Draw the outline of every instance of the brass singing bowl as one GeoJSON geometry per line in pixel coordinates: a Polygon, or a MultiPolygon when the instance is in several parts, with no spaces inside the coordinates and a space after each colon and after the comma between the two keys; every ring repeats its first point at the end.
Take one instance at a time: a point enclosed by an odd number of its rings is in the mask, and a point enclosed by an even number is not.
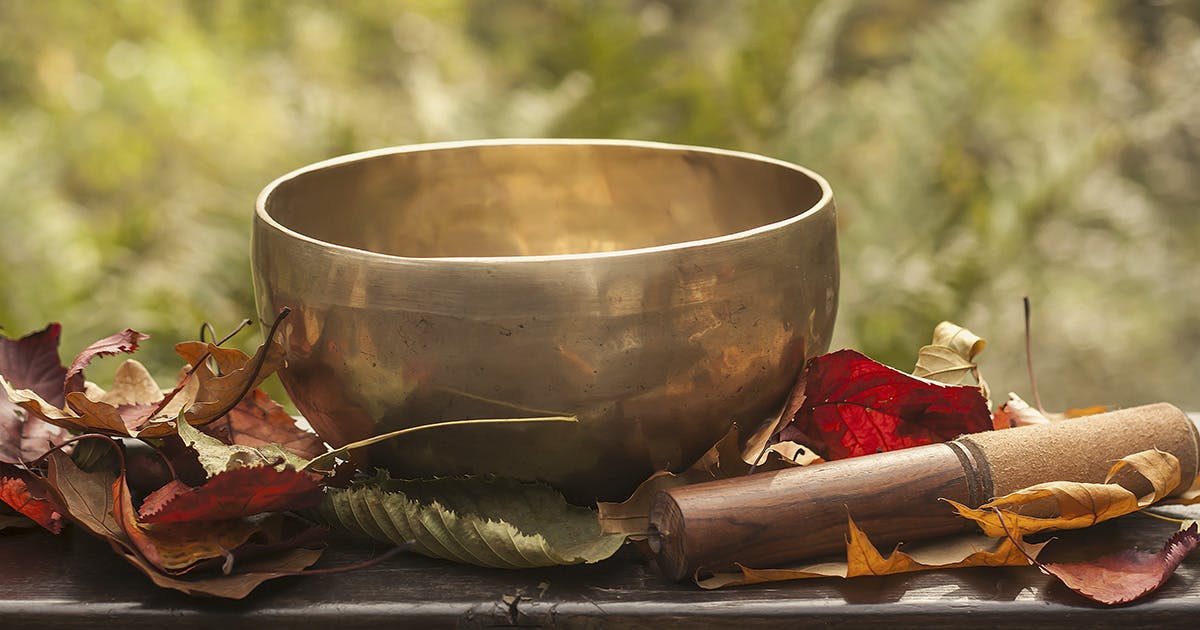
{"type": "Polygon", "coordinates": [[[259,317],[269,323],[285,305],[294,311],[281,326],[288,359],[280,378],[297,407],[326,441],[335,446],[400,428],[453,419],[576,416],[579,422],[479,425],[430,429],[371,446],[368,461],[406,477],[484,473],[547,481],[577,501],[620,500],[655,470],[687,468],[736,423],[752,428],[777,411],[807,357],[826,351],[836,314],[839,275],[834,204],[829,186],[819,175],[795,165],[746,153],[646,142],[579,140],[506,140],[407,146],[344,156],[299,169],[269,184],[258,198],[253,233],[253,270],[259,317]]]}

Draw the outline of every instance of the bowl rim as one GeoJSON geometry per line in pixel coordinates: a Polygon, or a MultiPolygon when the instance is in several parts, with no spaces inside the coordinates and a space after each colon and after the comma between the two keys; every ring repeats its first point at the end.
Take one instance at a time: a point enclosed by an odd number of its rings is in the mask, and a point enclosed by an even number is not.
{"type": "Polygon", "coordinates": [[[486,139],[424,143],[393,146],[346,154],[305,165],[276,178],[261,190],[255,201],[256,219],[285,235],[312,245],[374,259],[402,262],[519,262],[574,261],[668,252],[745,239],[771,232],[808,218],[833,204],[833,192],[826,179],[811,169],[783,160],[749,152],[694,145],[639,140],[571,138],[496,138],[486,139]],[[821,198],[807,209],[781,220],[728,234],[645,247],[598,252],[532,255],[416,257],[382,253],[338,244],[316,238],[285,226],[267,212],[266,203],[271,194],[285,183],[314,171],[389,155],[486,146],[537,146],[567,145],[616,146],[661,150],[697,152],[726,157],[734,157],[773,165],[800,173],[816,183],[821,189],[821,198]]]}

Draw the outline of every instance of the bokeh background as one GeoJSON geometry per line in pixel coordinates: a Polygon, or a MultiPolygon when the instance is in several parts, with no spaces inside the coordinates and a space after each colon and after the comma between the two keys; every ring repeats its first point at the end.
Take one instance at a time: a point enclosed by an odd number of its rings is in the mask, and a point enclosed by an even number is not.
{"type": "MultiPolygon", "coordinates": [[[[415,142],[510,136],[619,137],[701,144],[757,152],[804,164],[829,177],[842,220],[843,289],[836,345],[855,347],[906,370],[938,321],[951,318],[989,339],[982,366],[995,390],[1026,393],[1021,296],[1032,297],[1035,358],[1043,398],[1049,407],[1167,401],[1200,410],[1200,2],[1193,0],[708,0],[150,1],[0,0],[0,323],[11,337],[60,320],[65,326],[64,355],[126,326],[154,334],[139,357],[166,382],[175,374],[174,341],[195,337],[203,320],[224,331],[254,313],[247,256],[253,197],[272,178],[307,163],[348,152],[415,142]]],[[[257,331],[238,339],[244,347],[258,345],[257,331]]]]}

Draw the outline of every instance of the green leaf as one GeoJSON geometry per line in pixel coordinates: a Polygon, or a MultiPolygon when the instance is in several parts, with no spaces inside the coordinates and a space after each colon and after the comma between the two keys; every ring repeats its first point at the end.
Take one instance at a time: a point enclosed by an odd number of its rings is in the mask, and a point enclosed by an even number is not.
{"type": "Polygon", "coordinates": [[[541,483],[525,483],[503,478],[447,478],[417,481],[390,480],[383,472],[378,477],[345,490],[330,490],[319,509],[326,520],[355,534],[397,544],[414,542],[414,550],[428,556],[494,568],[525,568],[598,562],[612,555],[624,543],[624,535],[603,535],[594,510],[568,504],[557,491],[541,483]]]}
{"type": "Polygon", "coordinates": [[[228,445],[215,438],[203,433],[184,420],[176,420],[178,434],[186,446],[194,450],[198,455],[200,463],[209,477],[221,472],[244,466],[268,465],[280,470],[286,467],[300,470],[307,464],[306,460],[294,454],[277,444],[269,444],[259,447],[252,447],[241,445],[228,445]]]}

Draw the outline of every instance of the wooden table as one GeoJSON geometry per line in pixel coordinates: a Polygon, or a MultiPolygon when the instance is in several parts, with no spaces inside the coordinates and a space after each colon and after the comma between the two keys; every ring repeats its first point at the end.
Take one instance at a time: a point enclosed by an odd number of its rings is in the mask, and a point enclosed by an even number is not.
{"type": "MultiPolygon", "coordinates": [[[[344,574],[284,578],[266,583],[244,601],[197,599],[154,587],[149,580],[119,559],[104,544],[74,530],[57,538],[40,531],[0,533],[0,622],[5,630],[22,627],[135,628],[245,628],[468,627],[742,627],[820,625],[843,627],[921,626],[926,628],[1057,627],[1195,627],[1200,621],[1200,553],[1189,559],[1157,594],[1132,605],[1112,608],[1090,603],[1031,567],[940,571],[874,578],[806,580],[707,592],[690,585],[668,583],[631,548],[598,565],[518,571],[484,570],[404,554],[372,568],[344,574]]],[[[1080,532],[1066,533],[1064,540],[1083,535],[1098,548],[1138,545],[1157,549],[1176,526],[1141,515],[1133,515],[1080,532]]],[[[337,541],[317,566],[336,566],[364,560],[379,550],[358,541],[337,541]]]]}

